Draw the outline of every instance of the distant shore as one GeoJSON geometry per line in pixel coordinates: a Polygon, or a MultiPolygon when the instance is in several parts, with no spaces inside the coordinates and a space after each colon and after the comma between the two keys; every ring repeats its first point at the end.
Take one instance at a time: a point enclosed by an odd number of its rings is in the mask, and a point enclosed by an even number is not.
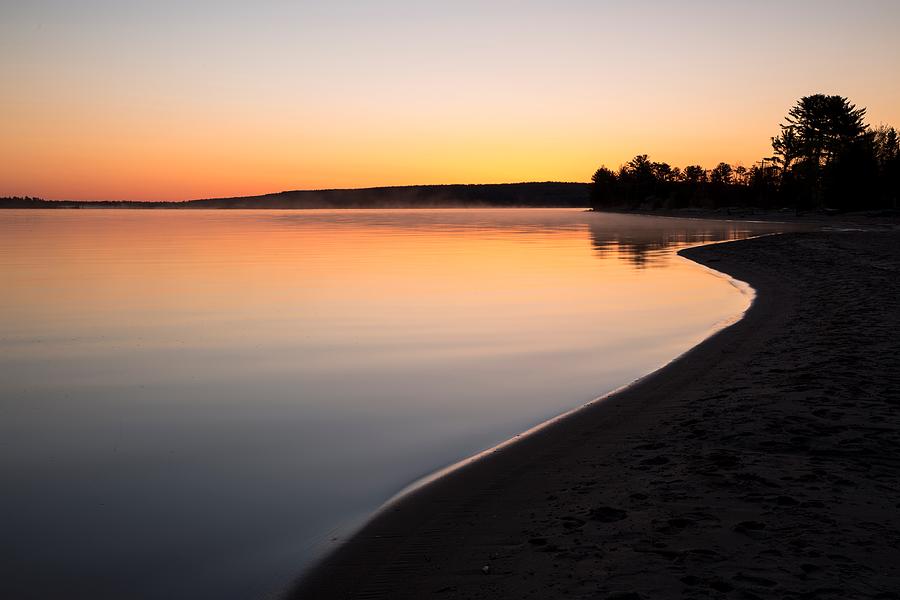
{"type": "MultiPolygon", "coordinates": [[[[585,183],[555,182],[535,182],[531,183],[426,185],[348,189],[287,191],[255,196],[172,201],[91,201],[45,200],[37,198],[0,198],[0,209],[87,209],[178,210],[214,209],[229,210],[328,210],[351,209],[434,209],[489,208],[568,208],[589,210],[590,187],[585,183]]],[[[689,218],[804,223],[835,227],[877,227],[900,223],[900,209],[841,212],[824,210],[766,209],[746,207],[694,208],[671,209],[642,207],[627,208],[608,207],[599,212],[689,218]]]]}
{"type": "Polygon", "coordinates": [[[590,190],[588,183],[558,182],[523,182],[524,183],[420,185],[362,188],[285,191],[252,196],[199,199],[180,201],[95,201],[45,200],[38,198],[0,198],[0,208],[21,209],[179,209],[337,209],[498,207],[585,208],[589,206],[590,190]]]}
{"type": "Polygon", "coordinates": [[[900,583],[900,339],[900,231],[841,231],[787,234],[684,250],[681,255],[753,285],[758,296],[744,318],[641,381],[434,481],[389,506],[297,583],[287,598],[630,598],[733,597],[754,598],[895,598],[900,583]]]}

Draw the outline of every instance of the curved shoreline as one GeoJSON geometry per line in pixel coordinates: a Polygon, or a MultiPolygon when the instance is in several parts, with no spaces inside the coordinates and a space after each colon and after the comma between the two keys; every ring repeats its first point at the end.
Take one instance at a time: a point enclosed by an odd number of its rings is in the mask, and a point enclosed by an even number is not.
{"type": "MultiPolygon", "coordinates": [[[[361,563],[368,565],[364,570],[378,567],[372,563],[388,549],[383,547],[392,543],[378,543],[385,538],[406,542],[405,536],[413,535],[416,527],[435,497],[454,498],[462,496],[468,469],[481,469],[491,471],[502,467],[488,464],[499,452],[515,453],[518,446],[552,428],[563,427],[556,435],[565,435],[565,420],[596,417],[585,413],[611,402],[628,402],[631,396],[641,394],[644,386],[667,370],[677,368],[677,364],[689,355],[700,350],[714,338],[747,319],[759,296],[759,291],[749,282],[738,279],[732,274],[714,269],[701,261],[692,261],[731,280],[746,283],[754,293],[750,306],[732,323],[723,325],[698,344],[649,374],[539,424],[497,445],[438,470],[412,483],[386,502],[332,551],[325,554],[320,561],[313,563],[286,597],[290,599],[315,598],[344,598],[359,583],[361,563]],[[346,579],[345,584],[336,585],[335,579],[346,579]],[[333,596],[329,595],[329,588],[336,588],[333,596]],[[440,491],[430,490],[436,486],[440,491]]],[[[736,242],[726,241],[689,247],[676,253],[680,256],[687,258],[683,252],[705,247],[736,242]]],[[[491,473],[478,473],[482,477],[491,477],[491,473]]],[[[504,456],[508,461],[517,457],[504,456]]]]}
{"type": "MultiPolygon", "coordinates": [[[[673,362],[706,340],[743,319],[757,298],[756,290],[746,282],[737,279],[726,273],[718,271],[700,263],[686,259],[717,277],[725,279],[743,295],[749,296],[749,304],[744,310],[734,316],[712,325],[707,335],[694,346],[663,364],[649,373],[555,416],[549,418],[490,447],[440,468],[415,480],[403,488],[387,500],[370,515],[361,521],[358,526],[345,532],[345,539],[334,548],[335,552],[341,545],[352,542],[356,535],[383,512],[389,511],[396,505],[426,486],[461,469],[474,462],[484,460],[494,453],[515,444],[563,419],[576,418],[579,413],[595,404],[603,402],[612,397],[625,391],[661,370],[666,368],[673,362]]],[[[701,247],[733,242],[738,240],[727,240],[700,244],[681,249],[688,250],[701,247]]],[[[327,552],[317,562],[313,562],[308,571],[314,570],[329,557],[331,553],[327,552]]],[[[681,250],[673,252],[683,258],[681,250]]],[[[754,236],[746,239],[753,239],[766,236],[754,236]]]]}
{"type": "MultiPolygon", "coordinates": [[[[837,234],[785,234],[776,242],[771,237],[695,247],[678,253],[755,288],[756,297],[740,320],[723,328],[660,369],[619,390],[551,420],[438,476],[389,503],[349,539],[306,573],[287,598],[349,598],[494,597],[558,594],[568,585],[583,588],[597,585],[599,568],[611,582],[617,571],[611,568],[628,537],[654,524],[673,510],[666,504],[643,506],[652,495],[639,490],[660,488],[676,494],[694,493],[719,474],[678,464],[682,457],[708,445],[687,437],[679,441],[682,430],[670,428],[673,422],[697,429],[698,403],[706,406],[701,422],[735,410],[728,398],[746,387],[729,388],[726,383],[748,372],[782,332],[792,327],[804,302],[800,294],[807,273],[781,271],[773,261],[784,256],[784,248],[800,240],[837,234]],[[565,572],[548,565],[570,563],[574,571],[565,572]],[[578,542],[564,548],[556,539],[578,542]],[[679,469],[680,477],[669,482],[666,478],[679,469]],[[593,564],[589,577],[578,570],[593,564]]],[[[679,531],[658,532],[641,541],[632,540],[626,551],[641,559],[663,556],[682,531],[702,529],[707,519],[723,523],[723,517],[669,519],[688,523],[679,531]]],[[[717,452],[736,455],[724,461],[721,472],[744,460],[726,441],[728,430],[704,431],[702,439],[719,436],[717,452]]],[[[646,564],[625,592],[660,578],[660,574],[646,564]]],[[[721,511],[750,511],[736,500],[720,499],[721,511]]],[[[664,590],[673,584],[659,581],[664,590]]],[[[713,486],[710,493],[725,494],[713,486]]]]}

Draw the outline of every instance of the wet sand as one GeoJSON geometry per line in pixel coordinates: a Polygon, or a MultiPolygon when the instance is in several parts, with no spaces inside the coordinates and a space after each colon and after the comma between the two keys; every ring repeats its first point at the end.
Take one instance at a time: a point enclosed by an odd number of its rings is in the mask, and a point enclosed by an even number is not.
{"type": "Polygon", "coordinates": [[[685,250],[682,255],[753,285],[758,297],[743,319],[636,384],[436,480],[385,509],[300,581],[288,598],[733,598],[900,598],[900,233],[893,231],[788,234],[685,250]]]}

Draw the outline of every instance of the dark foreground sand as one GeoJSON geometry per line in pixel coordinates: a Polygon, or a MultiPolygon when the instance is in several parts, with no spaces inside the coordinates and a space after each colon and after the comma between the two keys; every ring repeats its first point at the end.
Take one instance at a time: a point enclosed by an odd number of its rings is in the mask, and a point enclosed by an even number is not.
{"type": "Polygon", "coordinates": [[[849,232],[790,234],[687,250],[683,255],[752,284],[759,296],[745,318],[640,383],[434,482],[389,507],[303,579],[292,593],[292,598],[799,598],[900,598],[900,232],[849,232]]]}

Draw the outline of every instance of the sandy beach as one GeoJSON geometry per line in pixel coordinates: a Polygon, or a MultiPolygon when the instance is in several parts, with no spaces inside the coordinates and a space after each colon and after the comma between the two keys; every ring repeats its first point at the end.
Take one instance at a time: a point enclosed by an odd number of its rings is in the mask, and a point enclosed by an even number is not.
{"type": "Polygon", "coordinates": [[[751,284],[758,295],[744,318],[636,384],[444,476],[391,504],[296,584],[288,598],[743,598],[900,598],[900,300],[900,235],[897,231],[791,233],[685,250],[683,256],[751,284]]]}

